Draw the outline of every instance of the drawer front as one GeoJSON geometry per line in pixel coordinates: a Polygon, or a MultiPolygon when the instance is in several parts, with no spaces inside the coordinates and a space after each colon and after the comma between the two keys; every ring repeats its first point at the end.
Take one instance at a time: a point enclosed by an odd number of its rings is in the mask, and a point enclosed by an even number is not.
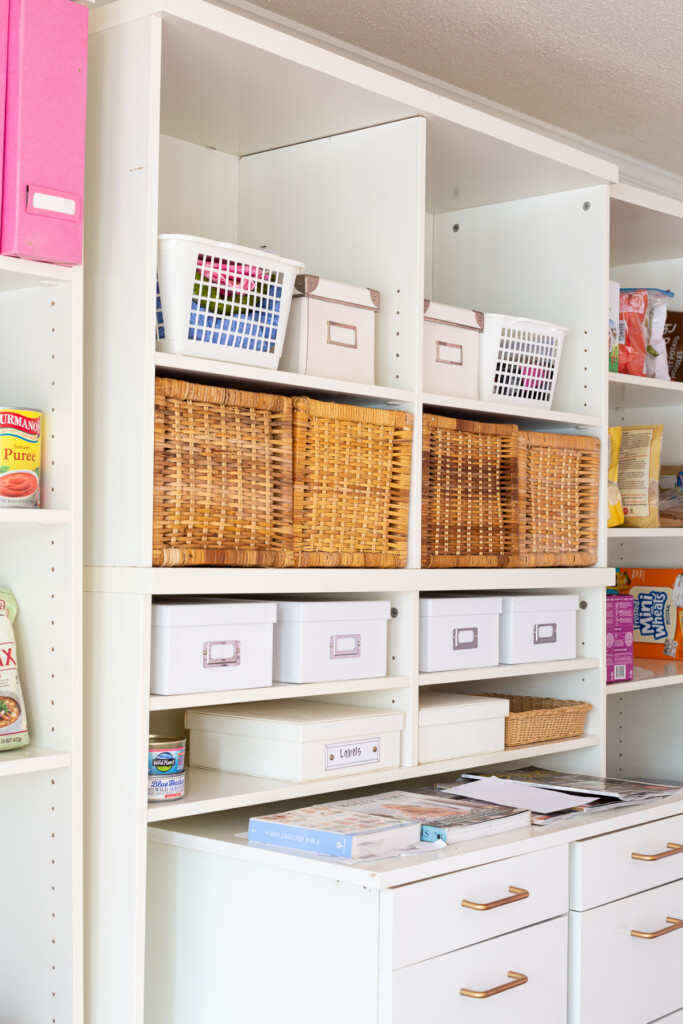
{"type": "Polygon", "coordinates": [[[683,1003],[683,925],[679,928],[667,918],[683,922],[683,881],[678,881],[583,913],[569,912],[570,974],[569,1019],[572,1024],[602,1024],[613,1021],[622,1024],[646,1024],[679,1009],[683,1003]],[[632,936],[632,929],[651,935],[661,933],[657,937],[647,938],[632,936]]]}
{"type": "Polygon", "coordinates": [[[382,920],[389,922],[380,951],[380,966],[395,970],[566,913],[568,904],[567,881],[568,859],[567,847],[563,846],[517,857],[388,890],[382,893],[382,920]],[[463,905],[463,901],[481,906],[504,902],[487,910],[463,905]],[[511,892],[511,887],[523,892],[511,892]]]}
{"type": "Polygon", "coordinates": [[[683,877],[683,814],[622,830],[584,841],[570,844],[570,909],[575,910],[587,910],[666,883],[683,877]],[[674,844],[681,847],[680,852],[675,852],[674,844]],[[648,860],[643,857],[657,858],[648,860]]]}
{"type": "Polygon", "coordinates": [[[391,1012],[379,1018],[397,1024],[436,1021],[470,1024],[560,1024],[566,1023],[567,919],[562,917],[440,957],[393,972],[390,984],[391,1012]],[[491,994],[479,998],[463,994],[463,990],[491,994]],[[495,992],[491,991],[521,981],[526,978],[526,982],[495,992]],[[510,972],[519,976],[510,978],[510,972]]]}

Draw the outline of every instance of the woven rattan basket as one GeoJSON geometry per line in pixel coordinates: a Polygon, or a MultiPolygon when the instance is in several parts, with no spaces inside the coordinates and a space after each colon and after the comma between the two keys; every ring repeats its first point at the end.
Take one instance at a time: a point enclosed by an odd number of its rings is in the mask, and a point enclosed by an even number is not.
{"type": "Polygon", "coordinates": [[[292,411],[290,398],[206,386],[158,377],[156,384],[154,463],[153,565],[285,566],[293,564],[292,545],[292,411]]]}
{"type": "Polygon", "coordinates": [[[481,696],[507,699],[510,703],[510,712],[505,721],[505,748],[528,744],[580,736],[584,731],[586,716],[592,705],[588,703],[579,701],[492,693],[482,693],[481,696]]]}
{"type": "Polygon", "coordinates": [[[517,486],[517,426],[510,424],[486,424],[425,414],[423,425],[422,508],[422,567],[427,568],[460,567],[505,567],[515,552],[519,528],[517,486]]]}
{"type": "Polygon", "coordinates": [[[513,564],[522,567],[563,566],[586,566],[595,564],[597,560],[600,465],[600,441],[594,437],[520,431],[518,435],[519,463],[520,527],[517,552],[513,564]]]}
{"type": "Polygon", "coordinates": [[[294,399],[294,547],[296,564],[303,567],[327,566],[396,568],[406,565],[413,419],[410,413],[319,402],[308,398],[294,399]]]}

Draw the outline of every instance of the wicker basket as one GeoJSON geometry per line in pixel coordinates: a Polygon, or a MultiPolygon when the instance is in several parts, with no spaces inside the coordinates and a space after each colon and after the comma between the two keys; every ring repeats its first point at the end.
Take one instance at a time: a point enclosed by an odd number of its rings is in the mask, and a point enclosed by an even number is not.
{"type": "Polygon", "coordinates": [[[160,378],[156,380],[154,471],[153,565],[285,566],[293,564],[292,545],[292,410],[290,398],[199,385],[183,381],[160,378]]]}
{"type": "Polygon", "coordinates": [[[516,550],[518,532],[517,465],[518,460],[517,427],[511,424],[489,424],[425,415],[423,423],[422,508],[422,567],[427,568],[460,567],[505,567],[516,550]]]}
{"type": "Polygon", "coordinates": [[[308,398],[294,399],[294,541],[295,563],[301,567],[326,566],[398,568],[406,565],[413,419],[410,413],[319,402],[308,398]]]}
{"type": "Polygon", "coordinates": [[[586,715],[592,708],[591,704],[579,701],[492,693],[483,693],[479,696],[507,699],[510,703],[510,712],[505,721],[505,747],[514,747],[522,745],[580,736],[584,731],[586,715]]]}
{"type": "Polygon", "coordinates": [[[597,562],[600,467],[600,441],[592,437],[520,431],[518,435],[519,455],[519,492],[521,502],[519,544],[513,564],[520,567],[565,566],[590,566],[597,562]]]}

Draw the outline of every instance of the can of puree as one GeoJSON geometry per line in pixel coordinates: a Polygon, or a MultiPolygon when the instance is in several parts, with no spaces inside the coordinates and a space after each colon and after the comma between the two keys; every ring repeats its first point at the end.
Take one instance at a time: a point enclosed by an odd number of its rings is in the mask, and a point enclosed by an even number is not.
{"type": "Polygon", "coordinates": [[[35,410],[0,407],[0,507],[14,506],[35,507],[40,505],[40,480],[42,420],[41,412],[35,410]]]}

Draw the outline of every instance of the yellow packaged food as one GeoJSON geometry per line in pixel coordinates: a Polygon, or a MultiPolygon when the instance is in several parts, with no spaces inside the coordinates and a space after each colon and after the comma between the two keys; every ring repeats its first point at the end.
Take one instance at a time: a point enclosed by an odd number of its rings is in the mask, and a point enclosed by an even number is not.
{"type": "Polygon", "coordinates": [[[0,407],[0,507],[13,506],[40,506],[40,481],[42,418],[41,413],[35,410],[4,408],[0,407]]]}
{"type": "Polygon", "coordinates": [[[608,452],[608,527],[610,528],[622,525],[624,521],[624,513],[618,481],[618,475],[619,453],[621,441],[621,427],[610,427],[608,434],[609,447],[608,452]]]}
{"type": "Polygon", "coordinates": [[[618,483],[621,494],[624,516],[624,525],[628,527],[659,528],[659,482],[661,449],[663,429],[662,425],[646,425],[621,427],[621,441],[618,458],[618,483]]]}

